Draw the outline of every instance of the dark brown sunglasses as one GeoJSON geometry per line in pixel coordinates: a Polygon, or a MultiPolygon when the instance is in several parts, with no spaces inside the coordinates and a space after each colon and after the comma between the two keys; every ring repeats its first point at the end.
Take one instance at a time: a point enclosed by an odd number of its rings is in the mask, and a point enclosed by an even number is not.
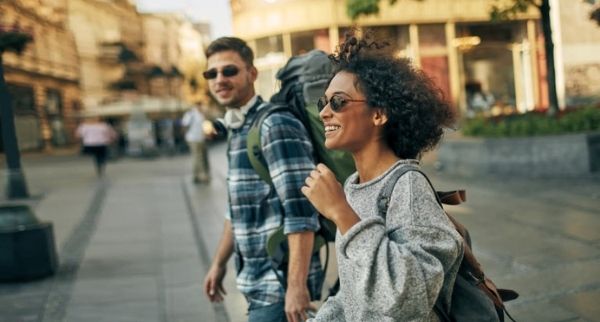
{"type": "Polygon", "coordinates": [[[321,111],[329,104],[331,109],[335,112],[339,112],[348,102],[366,102],[366,100],[360,100],[348,99],[338,95],[334,95],[328,100],[326,96],[323,96],[318,100],[317,105],[319,112],[321,111]]]}
{"type": "MultiPolygon", "coordinates": [[[[219,72],[225,77],[232,77],[238,74],[239,73],[239,69],[237,66],[233,65],[229,65],[224,67],[223,67],[221,71],[219,72]]],[[[215,79],[218,75],[219,71],[215,68],[211,69],[203,72],[203,77],[208,80],[215,79]]]]}

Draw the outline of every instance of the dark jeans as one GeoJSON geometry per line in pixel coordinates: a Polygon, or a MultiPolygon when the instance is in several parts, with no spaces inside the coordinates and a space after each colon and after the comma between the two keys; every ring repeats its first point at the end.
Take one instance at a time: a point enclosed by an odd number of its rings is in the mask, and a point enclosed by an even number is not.
{"type": "Polygon", "coordinates": [[[255,308],[250,308],[248,312],[248,322],[285,322],[287,321],[284,309],[285,307],[283,302],[279,302],[268,306],[255,308]]]}
{"type": "Polygon", "coordinates": [[[102,176],[108,155],[108,147],[105,145],[101,145],[97,146],[84,146],[84,153],[88,154],[93,156],[97,174],[102,176]]]}

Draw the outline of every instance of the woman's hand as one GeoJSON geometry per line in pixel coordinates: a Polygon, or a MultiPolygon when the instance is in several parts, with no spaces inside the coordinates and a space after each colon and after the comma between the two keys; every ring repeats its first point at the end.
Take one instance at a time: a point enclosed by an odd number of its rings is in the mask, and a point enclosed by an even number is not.
{"type": "Polygon", "coordinates": [[[304,180],[306,185],[301,188],[302,192],[317,210],[321,214],[335,223],[340,228],[340,221],[354,217],[358,222],[358,218],[346,200],[342,186],[337,180],[334,173],[328,167],[323,164],[318,164],[315,170],[311,171],[310,175],[304,180]]]}

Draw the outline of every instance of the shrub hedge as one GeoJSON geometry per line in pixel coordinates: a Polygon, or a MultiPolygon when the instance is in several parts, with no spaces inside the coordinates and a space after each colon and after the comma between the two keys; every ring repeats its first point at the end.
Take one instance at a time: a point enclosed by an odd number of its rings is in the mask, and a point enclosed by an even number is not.
{"type": "Polygon", "coordinates": [[[555,117],[550,117],[542,112],[534,112],[504,116],[494,117],[486,117],[480,116],[470,119],[465,120],[462,126],[462,133],[468,136],[491,137],[522,137],[531,136],[600,131],[600,108],[596,107],[588,107],[584,108],[576,108],[563,111],[555,117]]]}

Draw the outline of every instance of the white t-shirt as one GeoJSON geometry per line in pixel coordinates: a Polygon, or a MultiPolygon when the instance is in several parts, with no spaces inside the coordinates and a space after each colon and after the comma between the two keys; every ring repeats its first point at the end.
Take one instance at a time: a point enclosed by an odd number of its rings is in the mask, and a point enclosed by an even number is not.
{"type": "Polygon", "coordinates": [[[182,125],[188,127],[185,137],[186,141],[191,142],[199,142],[204,141],[203,123],[205,119],[202,113],[199,112],[197,108],[192,108],[183,115],[182,121],[182,125]]]}

